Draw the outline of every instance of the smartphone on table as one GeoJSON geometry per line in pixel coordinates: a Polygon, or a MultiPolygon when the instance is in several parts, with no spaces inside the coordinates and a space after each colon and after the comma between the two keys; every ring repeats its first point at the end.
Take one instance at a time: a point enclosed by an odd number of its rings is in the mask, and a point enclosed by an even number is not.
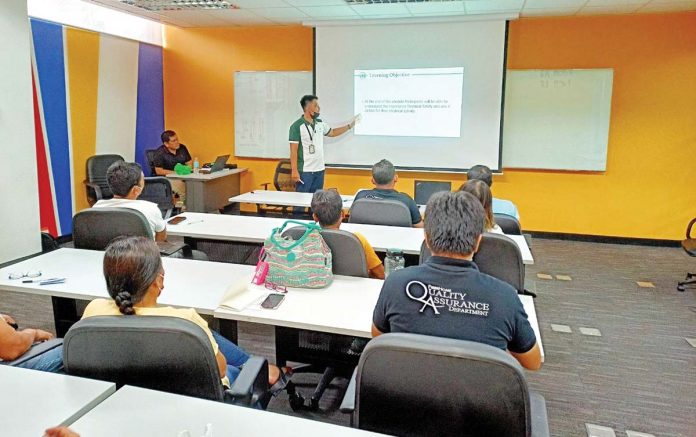
{"type": "Polygon", "coordinates": [[[186,218],[185,216],[176,216],[168,220],[168,223],[172,225],[175,225],[187,219],[186,218]]]}
{"type": "Polygon", "coordinates": [[[267,309],[274,309],[278,308],[286,296],[283,294],[270,293],[266,298],[261,304],[261,307],[267,309]]]}

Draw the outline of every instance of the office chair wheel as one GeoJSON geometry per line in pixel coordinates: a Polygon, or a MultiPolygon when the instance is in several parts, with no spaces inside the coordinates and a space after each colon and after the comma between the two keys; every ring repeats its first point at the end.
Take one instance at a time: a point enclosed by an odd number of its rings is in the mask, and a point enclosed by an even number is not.
{"type": "Polygon", "coordinates": [[[684,292],[685,290],[685,286],[680,284],[678,285],[677,286],[677,290],[681,292],[684,292]]]}

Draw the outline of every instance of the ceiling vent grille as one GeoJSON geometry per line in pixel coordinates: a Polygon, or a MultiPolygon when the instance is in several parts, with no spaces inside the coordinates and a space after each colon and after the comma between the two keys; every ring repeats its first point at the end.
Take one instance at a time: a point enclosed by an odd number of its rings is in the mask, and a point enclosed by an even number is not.
{"type": "Polygon", "coordinates": [[[150,11],[194,10],[210,10],[233,9],[240,9],[230,1],[224,0],[119,0],[120,3],[150,11]]]}

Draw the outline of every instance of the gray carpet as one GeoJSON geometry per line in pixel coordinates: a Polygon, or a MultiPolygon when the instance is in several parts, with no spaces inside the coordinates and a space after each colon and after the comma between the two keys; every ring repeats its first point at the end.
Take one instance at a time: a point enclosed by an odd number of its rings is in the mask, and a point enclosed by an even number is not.
{"type": "MultiPolygon", "coordinates": [[[[677,293],[675,283],[689,271],[696,271],[696,259],[690,259],[681,249],[588,243],[535,239],[533,248],[536,264],[527,268],[527,283],[537,290],[539,297],[535,300],[547,360],[540,371],[527,373],[531,387],[546,397],[551,433],[555,436],[586,436],[585,422],[612,427],[618,436],[626,436],[626,429],[661,436],[696,437],[696,349],[688,344],[684,338],[696,338],[696,294],[692,291],[677,293]],[[538,279],[536,273],[571,276],[571,281],[538,279]],[[601,337],[581,335],[580,327],[599,329],[601,337]],[[551,331],[551,324],[569,325],[573,333],[551,331]],[[639,288],[635,281],[651,281],[656,288],[639,288]]],[[[50,298],[1,293],[0,312],[12,314],[23,325],[53,330],[50,298]]],[[[252,353],[266,356],[272,360],[274,356],[273,327],[241,323],[240,328],[240,344],[252,353]]],[[[346,425],[349,419],[337,411],[346,380],[337,380],[327,392],[321,404],[322,412],[297,414],[304,417],[346,425]]],[[[292,379],[300,384],[300,390],[309,395],[319,376],[299,375],[292,379]]],[[[293,415],[284,396],[270,403],[269,410],[293,415]]]]}

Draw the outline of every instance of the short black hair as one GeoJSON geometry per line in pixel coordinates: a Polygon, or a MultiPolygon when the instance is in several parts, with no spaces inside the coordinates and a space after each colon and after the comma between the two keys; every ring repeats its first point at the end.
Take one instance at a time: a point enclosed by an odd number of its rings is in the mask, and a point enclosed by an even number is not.
{"type": "Polygon", "coordinates": [[[307,104],[308,104],[314,100],[318,99],[319,98],[315,95],[305,95],[301,98],[300,103],[300,104],[303,110],[306,108],[307,104]]]}
{"type": "Polygon", "coordinates": [[[481,202],[474,196],[466,192],[459,191],[457,192],[440,192],[433,195],[427,204],[424,228],[429,247],[434,254],[446,254],[467,255],[474,252],[477,240],[484,231],[484,220],[485,214],[481,202]]]}
{"type": "Polygon", "coordinates": [[[176,132],[175,132],[172,130],[165,130],[161,135],[161,139],[163,143],[168,143],[171,138],[171,137],[176,136],[176,132]]]}
{"type": "Polygon", "coordinates": [[[340,219],[343,206],[342,198],[336,190],[319,190],[314,193],[311,202],[311,206],[312,212],[316,215],[320,225],[323,226],[330,226],[336,224],[340,219]]]}
{"type": "Polygon", "coordinates": [[[117,161],[110,166],[107,170],[106,176],[108,185],[114,195],[122,197],[126,196],[131,189],[140,183],[140,179],[143,174],[142,167],[137,163],[128,163],[124,161],[117,161]]]}
{"type": "Polygon", "coordinates": [[[467,173],[467,179],[470,180],[477,179],[475,180],[480,180],[484,182],[491,188],[493,182],[492,173],[489,167],[482,165],[476,165],[471,167],[467,173]]]}

